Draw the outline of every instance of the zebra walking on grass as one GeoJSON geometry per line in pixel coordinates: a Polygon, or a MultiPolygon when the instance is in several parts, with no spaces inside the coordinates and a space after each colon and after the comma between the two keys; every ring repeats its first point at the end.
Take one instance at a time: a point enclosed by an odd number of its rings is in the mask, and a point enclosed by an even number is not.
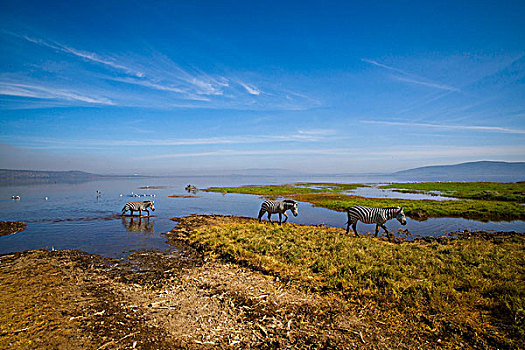
{"type": "Polygon", "coordinates": [[[366,224],[376,224],[375,237],[378,235],[379,227],[382,227],[385,232],[390,239],[391,234],[387,229],[385,225],[387,221],[396,218],[402,225],[406,225],[406,218],[402,207],[380,208],[375,208],[360,206],[355,206],[348,209],[347,210],[348,219],[346,231],[347,235],[351,224],[356,237],[359,237],[356,227],[358,221],[361,221],[366,224]]]}
{"type": "Polygon", "coordinates": [[[286,217],[284,221],[285,223],[289,217],[286,213],[287,210],[291,210],[292,214],[297,217],[298,213],[297,208],[297,203],[292,200],[267,200],[262,203],[261,208],[259,212],[258,219],[260,223],[263,215],[266,211],[268,214],[268,219],[271,223],[271,214],[278,213],[279,215],[279,222],[281,225],[282,217],[282,213],[286,217]]]}
{"type": "Polygon", "coordinates": [[[148,217],[150,214],[148,209],[149,207],[153,211],[155,210],[154,205],[154,201],[145,201],[141,202],[129,202],[123,207],[121,216],[122,214],[123,216],[125,212],[130,211],[132,217],[134,211],[139,211],[139,216],[142,216],[142,211],[146,211],[148,213],[148,217]]]}

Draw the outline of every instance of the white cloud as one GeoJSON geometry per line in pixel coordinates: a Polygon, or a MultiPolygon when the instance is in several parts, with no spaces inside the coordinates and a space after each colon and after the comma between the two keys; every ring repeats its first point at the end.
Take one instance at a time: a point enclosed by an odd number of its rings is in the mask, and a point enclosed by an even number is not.
{"type": "Polygon", "coordinates": [[[371,64],[375,66],[399,73],[408,77],[403,77],[395,75],[390,76],[395,80],[428,87],[449,91],[460,92],[461,90],[457,88],[443,84],[433,82],[426,78],[419,77],[416,75],[406,71],[390,66],[383,64],[373,60],[367,59],[361,59],[361,61],[371,64]]]}
{"type": "Polygon", "coordinates": [[[35,98],[40,99],[58,99],[63,100],[84,102],[94,104],[113,105],[114,103],[107,98],[103,97],[86,96],[75,92],[56,88],[16,83],[0,82],[0,95],[35,98]]]}
{"type": "Polygon", "coordinates": [[[329,140],[333,140],[333,135],[319,130],[310,134],[300,131],[294,133],[282,135],[250,135],[222,137],[197,138],[177,139],[162,139],[158,138],[142,140],[133,139],[113,140],[103,139],[105,140],[86,139],[81,141],[79,140],[52,138],[53,139],[28,137],[16,139],[26,145],[31,145],[35,148],[52,149],[67,149],[78,146],[80,143],[83,149],[99,149],[103,147],[155,147],[180,146],[220,145],[259,144],[257,143],[294,142],[298,143],[321,142],[329,140]]]}
{"type": "Polygon", "coordinates": [[[454,125],[438,124],[424,123],[402,122],[379,121],[369,120],[362,120],[361,123],[372,124],[397,126],[418,127],[428,128],[447,129],[459,130],[478,131],[501,133],[521,134],[525,134],[525,129],[520,129],[510,128],[494,126],[483,126],[461,125],[454,125]]]}
{"type": "Polygon", "coordinates": [[[420,85],[443,90],[458,92],[462,91],[461,90],[457,88],[441,84],[417,80],[393,75],[392,77],[396,80],[413,84],[420,85]]]}
{"type": "Polygon", "coordinates": [[[366,59],[362,58],[361,61],[383,68],[400,73],[407,75],[411,74],[407,72],[400,69],[383,64],[378,62],[374,60],[366,59]]]}
{"type": "Polygon", "coordinates": [[[260,95],[261,93],[261,91],[255,87],[244,83],[239,81],[239,83],[249,94],[254,95],[260,95]]]}
{"type": "Polygon", "coordinates": [[[507,146],[462,146],[446,145],[418,146],[408,145],[406,146],[400,146],[386,150],[383,148],[368,148],[364,149],[356,148],[348,149],[344,148],[284,149],[269,150],[265,149],[241,150],[234,150],[226,149],[214,151],[198,152],[187,152],[171,153],[149,156],[140,158],[144,160],[152,160],[176,158],[197,157],[239,157],[248,156],[252,157],[263,156],[306,156],[310,157],[321,156],[324,161],[328,157],[338,159],[344,159],[376,161],[392,161],[393,158],[397,161],[403,161],[436,158],[457,158],[470,159],[474,158],[485,159],[488,157],[498,157],[523,156],[525,148],[519,148],[507,146]]]}
{"type": "MultiPolygon", "coordinates": [[[[35,81],[39,75],[34,73],[30,78],[26,73],[11,74],[16,83],[43,86],[48,86],[50,79],[55,79],[55,86],[68,86],[72,96],[67,96],[59,92],[54,95],[65,101],[82,101],[92,103],[114,104],[121,106],[145,107],[165,109],[186,108],[207,108],[214,109],[223,108],[239,110],[303,110],[320,105],[319,101],[289,90],[260,78],[266,84],[262,90],[257,82],[246,82],[238,77],[233,78],[204,72],[196,67],[182,67],[167,56],[153,50],[147,54],[119,53],[106,54],[84,50],[51,40],[28,35],[2,31],[3,34],[7,34],[35,45],[51,49],[57,53],[95,65],[104,69],[95,71],[86,66],[76,67],[74,71],[67,71],[67,65],[50,77],[46,77],[46,81],[35,81]],[[104,91],[105,99],[91,97],[93,91],[104,91]],[[113,80],[130,86],[110,84],[113,80]],[[133,86],[140,86],[145,90],[129,89],[133,86]],[[264,95],[264,99],[254,99],[253,96],[264,95]],[[73,74],[76,79],[70,79],[73,74]]],[[[32,97],[28,91],[21,92],[11,89],[10,93],[25,97],[32,97]]],[[[27,105],[16,105],[12,103],[6,108],[25,108],[27,105]]],[[[0,80],[6,81],[3,76],[0,80]]],[[[32,94],[39,96],[43,94],[32,94]]]]}

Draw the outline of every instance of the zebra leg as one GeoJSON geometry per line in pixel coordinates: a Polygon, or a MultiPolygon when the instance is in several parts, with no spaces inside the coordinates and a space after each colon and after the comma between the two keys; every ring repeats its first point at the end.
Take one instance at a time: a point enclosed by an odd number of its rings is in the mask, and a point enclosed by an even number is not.
{"type": "Polygon", "coordinates": [[[149,210],[145,209],[145,210],[148,214],[147,215],[149,218],[150,214],[149,210]]]}
{"type": "MultiPolygon", "coordinates": [[[[378,235],[380,224],[376,224],[375,235],[376,238],[378,235]]],[[[382,227],[384,226],[382,225],[381,225],[382,227]]]]}
{"type": "Polygon", "coordinates": [[[282,222],[282,216],[281,212],[277,213],[279,214],[279,223],[281,226],[282,222]]]}
{"type": "Polygon", "coordinates": [[[268,212],[268,218],[269,222],[273,222],[271,220],[271,214],[272,213],[268,212]]]}
{"type": "Polygon", "coordinates": [[[285,217],[284,223],[286,223],[288,218],[289,218],[287,214],[286,213],[286,212],[283,213],[285,217]]]}
{"type": "Polygon", "coordinates": [[[391,240],[391,236],[392,236],[394,235],[390,233],[384,224],[381,225],[381,226],[385,232],[389,240],[391,240]]]}
{"type": "Polygon", "coordinates": [[[358,232],[357,234],[356,224],[357,226],[357,221],[352,223],[352,228],[357,238],[358,236],[359,238],[358,232]]]}
{"type": "Polygon", "coordinates": [[[265,212],[265,210],[261,209],[259,212],[258,217],[258,221],[261,222],[261,219],[263,215],[265,212]]]}

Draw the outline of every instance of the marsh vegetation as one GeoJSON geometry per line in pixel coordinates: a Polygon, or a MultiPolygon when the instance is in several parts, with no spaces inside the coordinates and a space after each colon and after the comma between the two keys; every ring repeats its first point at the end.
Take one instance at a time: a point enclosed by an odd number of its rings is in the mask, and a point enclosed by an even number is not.
{"type": "Polygon", "coordinates": [[[358,187],[369,186],[365,184],[306,183],[301,183],[289,185],[226,187],[212,187],[205,190],[212,192],[252,194],[272,197],[281,196],[289,196],[297,200],[308,202],[318,206],[337,211],[343,211],[347,208],[356,205],[383,207],[402,206],[409,217],[418,220],[426,219],[430,217],[435,218],[451,217],[473,219],[482,221],[513,220],[525,220],[525,208],[523,204],[525,196],[525,183],[483,183],[409,183],[385,185],[384,187],[414,193],[424,192],[429,194],[438,192],[443,195],[462,199],[446,201],[400,199],[388,198],[372,198],[356,196],[344,193],[358,187]]]}
{"type": "MultiPolygon", "coordinates": [[[[294,284],[328,298],[339,298],[351,304],[359,314],[363,314],[382,327],[407,339],[412,338],[422,341],[432,341],[446,348],[471,347],[483,348],[492,347],[524,347],[525,317],[524,259],[525,235],[503,233],[468,239],[405,242],[400,244],[392,244],[382,239],[360,238],[344,234],[343,229],[317,226],[260,224],[249,218],[207,217],[202,219],[206,224],[197,224],[187,231],[189,240],[192,245],[221,259],[254,269],[294,284]]],[[[188,226],[187,222],[196,222],[195,218],[176,218],[184,226],[188,226]]]]}

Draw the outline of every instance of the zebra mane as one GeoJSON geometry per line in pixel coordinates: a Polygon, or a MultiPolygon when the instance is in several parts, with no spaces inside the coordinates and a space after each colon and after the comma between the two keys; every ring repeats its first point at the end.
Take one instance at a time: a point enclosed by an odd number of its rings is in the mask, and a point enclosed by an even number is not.
{"type": "Polygon", "coordinates": [[[286,199],[282,201],[285,203],[295,204],[296,202],[294,200],[286,199]]]}
{"type": "Polygon", "coordinates": [[[396,210],[396,213],[401,213],[399,212],[403,211],[403,208],[398,206],[396,207],[390,207],[386,209],[391,209],[396,210]]]}

